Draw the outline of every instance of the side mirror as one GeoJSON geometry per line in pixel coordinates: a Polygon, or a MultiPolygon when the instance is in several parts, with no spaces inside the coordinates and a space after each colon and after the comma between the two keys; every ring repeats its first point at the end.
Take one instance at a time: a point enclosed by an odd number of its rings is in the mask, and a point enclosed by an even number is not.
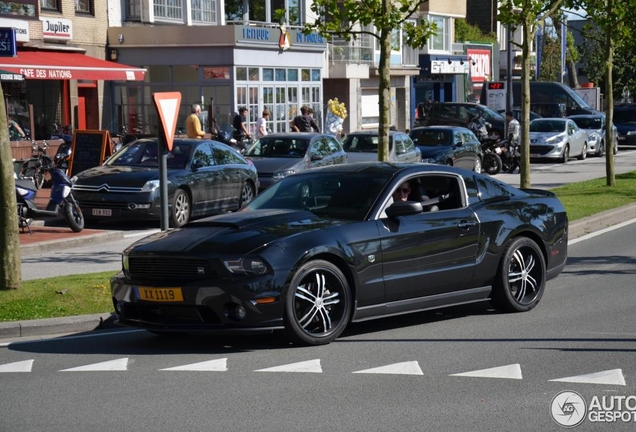
{"type": "Polygon", "coordinates": [[[399,202],[395,202],[385,210],[386,213],[389,218],[395,218],[399,216],[405,216],[418,214],[423,212],[423,208],[421,202],[411,201],[407,201],[405,202],[401,201],[399,202]]]}
{"type": "Polygon", "coordinates": [[[313,161],[319,161],[323,159],[323,156],[319,154],[313,154],[310,156],[310,160],[313,161]]]}

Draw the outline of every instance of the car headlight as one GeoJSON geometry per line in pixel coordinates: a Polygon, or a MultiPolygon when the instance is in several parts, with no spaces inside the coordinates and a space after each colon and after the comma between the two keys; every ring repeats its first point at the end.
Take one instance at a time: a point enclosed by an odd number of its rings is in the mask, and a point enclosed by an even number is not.
{"type": "Polygon", "coordinates": [[[122,269],[126,275],[129,271],[129,258],[128,254],[124,252],[122,255],[122,269]]]}
{"type": "Polygon", "coordinates": [[[273,175],[273,179],[276,180],[280,180],[286,177],[295,173],[295,170],[293,169],[287,169],[289,170],[284,170],[276,172],[273,175]]]}
{"type": "Polygon", "coordinates": [[[436,163],[436,160],[432,158],[423,158],[422,161],[423,163],[427,163],[434,164],[436,163]]]}
{"type": "Polygon", "coordinates": [[[70,179],[71,184],[73,185],[77,182],[78,178],[76,175],[74,176],[70,179]]]}
{"type": "Polygon", "coordinates": [[[562,136],[554,136],[545,140],[546,144],[550,144],[553,145],[555,144],[560,145],[564,143],[564,137],[562,136]]]}
{"type": "Polygon", "coordinates": [[[267,266],[264,261],[259,258],[241,258],[234,260],[224,260],[223,262],[226,267],[230,272],[234,274],[245,275],[249,274],[256,275],[262,275],[268,272],[267,266]]]}
{"type": "Polygon", "coordinates": [[[141,192],[152,192],[157,189],[158,189],[160,185],[160,181],[158,180],[151,180],[147,182],[146,182],[143,187],[142,186],[141,192]]]}
{"type": "Polygon", "coordinates": [[[633,131],[629,131],[625,134],[628,135],[636,135],[636,130],[631,130],[633,131]]]}
{"type": "Polygon", "coordinates": [[[29,192],[28,190],[20,187],[16,186],[16,192],[21,196],[26,196],[29,192]]]}
{"type": "Polygon", "coordinates": [[[588,137],[589,143],[592,144],[593,144],[600,140],[600,136],[596,133],[591,133],[588,137]]]}

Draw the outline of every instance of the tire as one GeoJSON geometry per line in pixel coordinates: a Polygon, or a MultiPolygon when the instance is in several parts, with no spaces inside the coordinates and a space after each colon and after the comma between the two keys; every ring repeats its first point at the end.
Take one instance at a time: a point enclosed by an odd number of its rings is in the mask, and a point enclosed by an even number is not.
{"type": "Polygon", "coordinates": [[[239,205],[239,209],[253,200],[255,196],[255,189],[253,185],[248,181],[246,181],[242,188],[239,205]]]}
{"type": "Polygon", "coordinates": [[[569,144],[566,144],[562,155],[560,159],[560,162],[563,163],[567,163],[567,162],[569,159],[569,150],[570,152],[569,144]]]}
{"type": "Polygon", "coordinates": [[[85,226],[85,222],[83,214],[81,210],[77,204],[73,202],[69,201],[65,201],[63,209],[64,215],[65,220],[73,232],[81,232],[85,226]]]}
{"type": "Polygon", "coordinates": [[[545,290],[546,278],[546,266],[544,257],[538,245],[531,239],[524,237],[518,237],[508,242],[504,250],[493,285],[492,300],[495,306],[499,309],[506,312],[523,312],[531,310],[538,304],[545,290]]]}
{"type": "Polygon", "coordinates": [[[473,170],[477,173],[481,173],[482,171],[482,162],[480,157],[478,156],[475,157],[475,158],[473,170]]]}
{"type": "Polygon", "coordinates": [[[485,155],[484,154],[483,165],[482,169],[489,175],[494,175],[498,174],[501,170],[503,164],[501,158],[497,154],[489,153],[485,155]]]}
{"type": "Polygon", "coordinates": [[[332,263],[322,260],[315,260],[306,263],[299,268],[292,280],[287,291],[284,315],[285,330],[288,338],[296,344],[310,346],[328,344],[337,338],[344,330],[348,324],[352,313],[352,294],[347,280],[341,271],[332,263]]]}
{"type": "Polygon", "coordinates": [[[585,160],[587,156],[587,143],[584,143],[584,145],[581,154],[578,156],[577,157],[578,160],[585,160]]]}
{"type": "Polygon", "coordinates": [[[603,157],[605,154],[605,146],[604,141],[601,141],[601,142],[597,151],[596,154],[597,157],[603,157]]]}
{"type": "Polygon", "coordinates": [[[182,189],[177,189],[174,194],[170,211],[170,222],[171,226],[176,228],[181,227],[189,222],[191,213],[191,204],[189,195],[182,189]]]}

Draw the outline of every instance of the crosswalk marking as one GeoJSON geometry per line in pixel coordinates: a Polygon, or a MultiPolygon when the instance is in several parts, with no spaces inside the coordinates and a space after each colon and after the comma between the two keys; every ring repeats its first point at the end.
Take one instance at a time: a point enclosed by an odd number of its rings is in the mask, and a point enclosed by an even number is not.
{"type": "Polygon", "coordinates": [[[403,362],[374,368],[357,371],[351,373],[370,374],[388,374],[411,375],[424,375],[417,361],[411,361],[409,362],[403,362]]]}
{"type": "Polygon", "coordinates": [[[169,368],[159,369],[161,371],[227,371],[227,358],[221,358],[223,359],[218,359],[174,367],[169,368]]]}
{"type": "Polygon", "coordinates": [[[319,359],[289,364],[273,367],[263,369],[255,370],[255,372],[293,372],[316,373],[322,373],[322,370],[319,359]]]}
{"type": "Polygon", "coordinates": [[[60,372],[68,372],[91,371],[126,371],[128,363],[128,358],[123,358],[114,360],[97,363],[83,366],[60,370],[60,372]]]}
{"type": "Polygon", "coordinates": [[[623,374],[621,369],[615,369],[611,370],[603,371],[587,374],[557,379],[548,380],[554,382],[559,382],[580,383],[597,384],[620,385],[625,386],[626,384],[623,374]]]}
{"type": "Polygon", "coordinates": [[[28,360],[11,363],[0,365],[0,373],[28,372],[31,372],[34,361],[32,358],[32,360],[28,360]]]}
{"type": "Polygon", "coordinates": [[[468,377],[492,378],[515,379],[522,380],[522,374],[520,364],[513,364],[509,365],[479,370],[449,375],[449,376],[468,377]]]}

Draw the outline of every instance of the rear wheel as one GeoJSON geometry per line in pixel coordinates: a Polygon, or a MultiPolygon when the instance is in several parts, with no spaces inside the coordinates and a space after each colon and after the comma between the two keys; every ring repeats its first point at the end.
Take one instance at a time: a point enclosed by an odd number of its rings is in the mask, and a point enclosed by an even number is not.
{"type": "Polygon", "coordinates": [[[502,167],[502,159],[497,155],[493,153],[489,153],[484,155],[483,164],[483,170],[490,175],[496,175],[501,171],[502,167]]]}
{"type": "Polygon", "coordinates": [[[251,183],[246,181],[244,185],[243,186],[240,199],[239,208],[241,208],[245,205],[249,203],[254,199],[255,195],[255,189],[253,185],[251,183]]]}
{"type": "Polygon", "coordinates": [[[520,237],[509,241],[505,248],[493,285],[492,300],[496,307],[507,312],[522,312],[531,310],[538,304],[544,292],[546,280],[546,266],[544,257],[539,247],[532,239],[520,237]]]}
{"type": "Polygon", "coordinates": [[[327,344],[336,339],[345,329],[351,316],[352,302],[352,297],[349,285],[346,278],[337,266],[324,260],[315,260],[302,265],[294,276],[288,289],[285,305],[284,321],[287,335],[293,342],[303,345],[320,345],[327,344]]]}
{"type": "Polygon", "coordinates": [[[171,224],[172,227],[180,227],[188,223],[190,219],[191,205],[189,195],[182,189],[177,189],[174,195],[172,205],[170,212],[171,224]]]}

